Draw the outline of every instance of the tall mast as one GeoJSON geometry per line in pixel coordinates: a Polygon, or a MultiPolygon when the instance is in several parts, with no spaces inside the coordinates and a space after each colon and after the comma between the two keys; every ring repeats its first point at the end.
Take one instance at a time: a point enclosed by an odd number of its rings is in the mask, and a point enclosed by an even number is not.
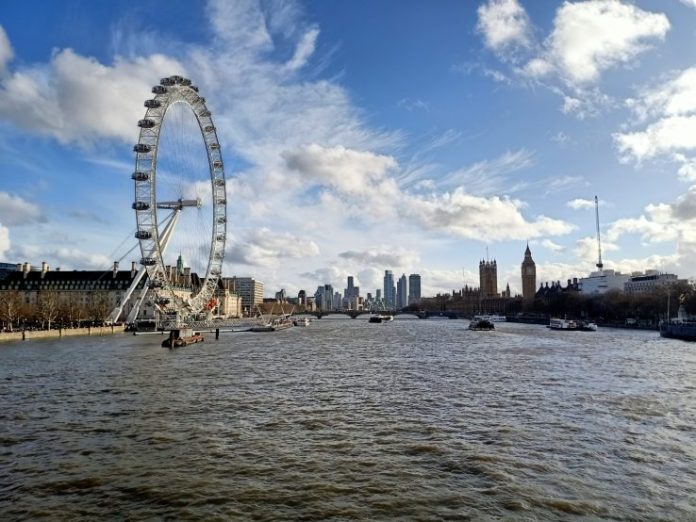
{"type": "Polygon", "coordinates": [[[599,220],[599,210],[598,199],[595,194],[595,202],[596,224],[596,229],[598,252],[598,262],[596,265],[600,273],[603,269],[602,257],[601,244],[600,225],[599,220]]]}

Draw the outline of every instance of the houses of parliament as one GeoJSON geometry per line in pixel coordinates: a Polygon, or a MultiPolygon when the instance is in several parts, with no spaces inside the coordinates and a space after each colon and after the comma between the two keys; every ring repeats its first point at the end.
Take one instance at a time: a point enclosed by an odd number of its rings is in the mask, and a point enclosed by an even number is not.
{"type": "MultiPolygon", "coordinates": [[[[479,263],[479,288],[467,285],[459,291],[455,289],[446,308],[466,314],[489,313],[504,313],[512,297],[509,283],[502,292],[498,292],[497,271],[497,260],[482,259],[479,263]]],[[[528,243],[521,266],[522,298],[525,303],[531,303],[534,299],[536,291],[536,267],[528,243]]]]}

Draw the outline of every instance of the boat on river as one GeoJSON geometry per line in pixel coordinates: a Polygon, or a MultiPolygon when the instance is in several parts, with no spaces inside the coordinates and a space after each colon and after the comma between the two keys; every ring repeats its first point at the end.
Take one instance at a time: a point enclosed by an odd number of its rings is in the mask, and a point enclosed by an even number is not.
{"type": "Polygon", "coordinates": [[[577,330],[578,326],[576,322],[572,320],[568,320],[564,318],[551,318],[549,325],[546,327],[553,330],[577,330]]]}
{"type": "Polygon", "coordinates": [[[393,315],[384,313],[380,313],[382,314],[377,314],[370,316],[368,322],[371,323],[379,323],[392,321],[394,319],[393,315]]]}
{"type": "Polygon", "coordinates": [[[307,317],[298,317],[293,320],[294,327],[295,326],[302,327],[306,327],[310,325],[311,323],[311,319],[307,317]]]}
{"type": "Polygon", "coordinates": [[[171,331],[169,337],[162,342],[162,347],[170,348],[170,349],[178,347],[184,347],[191,344],[196,344],[204,341],[203,335],[199,332],[195,332],[189,328],[182,328],[180,329],[175,329],[171,331]]]}
{"type": "Polygon", "coordinates": [[[478,331],[491,331],[495,329],[494,323],[490,320],[481,318],[481,319],[474,318],[470,323],[468,327],[469,330],[478,331]]]}
{"type": "Polygon", "coordinates": [[[283,330],[290,328],[294,326],[293,322],[289,318],[289,314],[272,319],[271,321],[253,327],[248,331],[255,332],[273,332],[283,330]]]}

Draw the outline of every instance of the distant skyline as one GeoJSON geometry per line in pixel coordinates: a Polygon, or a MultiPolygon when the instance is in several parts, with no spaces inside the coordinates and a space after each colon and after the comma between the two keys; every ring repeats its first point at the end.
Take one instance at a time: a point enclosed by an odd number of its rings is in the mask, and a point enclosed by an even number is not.
{"type": "Polygon", "coordinates": [[[498,286],[521,294],[520,266],[528,240],[534,257],[538,282],[587,276],[596,263],[593,196],[601,198],[604,267],[626,271],[656,269],[696,278],[696,3],[692,0],[604,0],[568,1],[494,0],[463,2],[251,1],[168,2],[165,10],[156,0],[95,2],[65,0],[60,2],[8,2],[0,19],[0,261],[42,263],[65,269],[109,269],[122,242],[135,228],[131,174],[143,103],[161,77],[182,73],[198,84],[214,116],[227,168],[229,229],[224,275],[251,276],[263,282],[268,297],[284,287],[290,296],[326,283],[342,289],[349,274],[365,292],[382,288],[384,272],[422,275],[422,296],[478,284],[478,261],[488,255],[497,260],[498,286]]]}

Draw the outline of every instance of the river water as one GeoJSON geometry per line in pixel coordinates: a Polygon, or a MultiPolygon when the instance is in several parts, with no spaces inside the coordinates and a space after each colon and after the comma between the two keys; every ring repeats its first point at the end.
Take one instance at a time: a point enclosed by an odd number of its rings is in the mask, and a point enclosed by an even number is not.
{"type": "Polygon", "coordinates": [[[567,519],[696,520],[696,344],[661,339],[656,332],[612,331],[562,333],[531,325],[499,324],[496,332],[468,332],[465,321],[398,319],[388,324],[370,324],[365,320],[323,318],[310,326],[274,333],[223,334],[220,340],[171,351],[159,347],[162,336],[115,336],[0,344],[0,516],[1,520],[147,519],[252,520],[303,519],[441,520],[492,519],[553,520],[567,519]]]}

